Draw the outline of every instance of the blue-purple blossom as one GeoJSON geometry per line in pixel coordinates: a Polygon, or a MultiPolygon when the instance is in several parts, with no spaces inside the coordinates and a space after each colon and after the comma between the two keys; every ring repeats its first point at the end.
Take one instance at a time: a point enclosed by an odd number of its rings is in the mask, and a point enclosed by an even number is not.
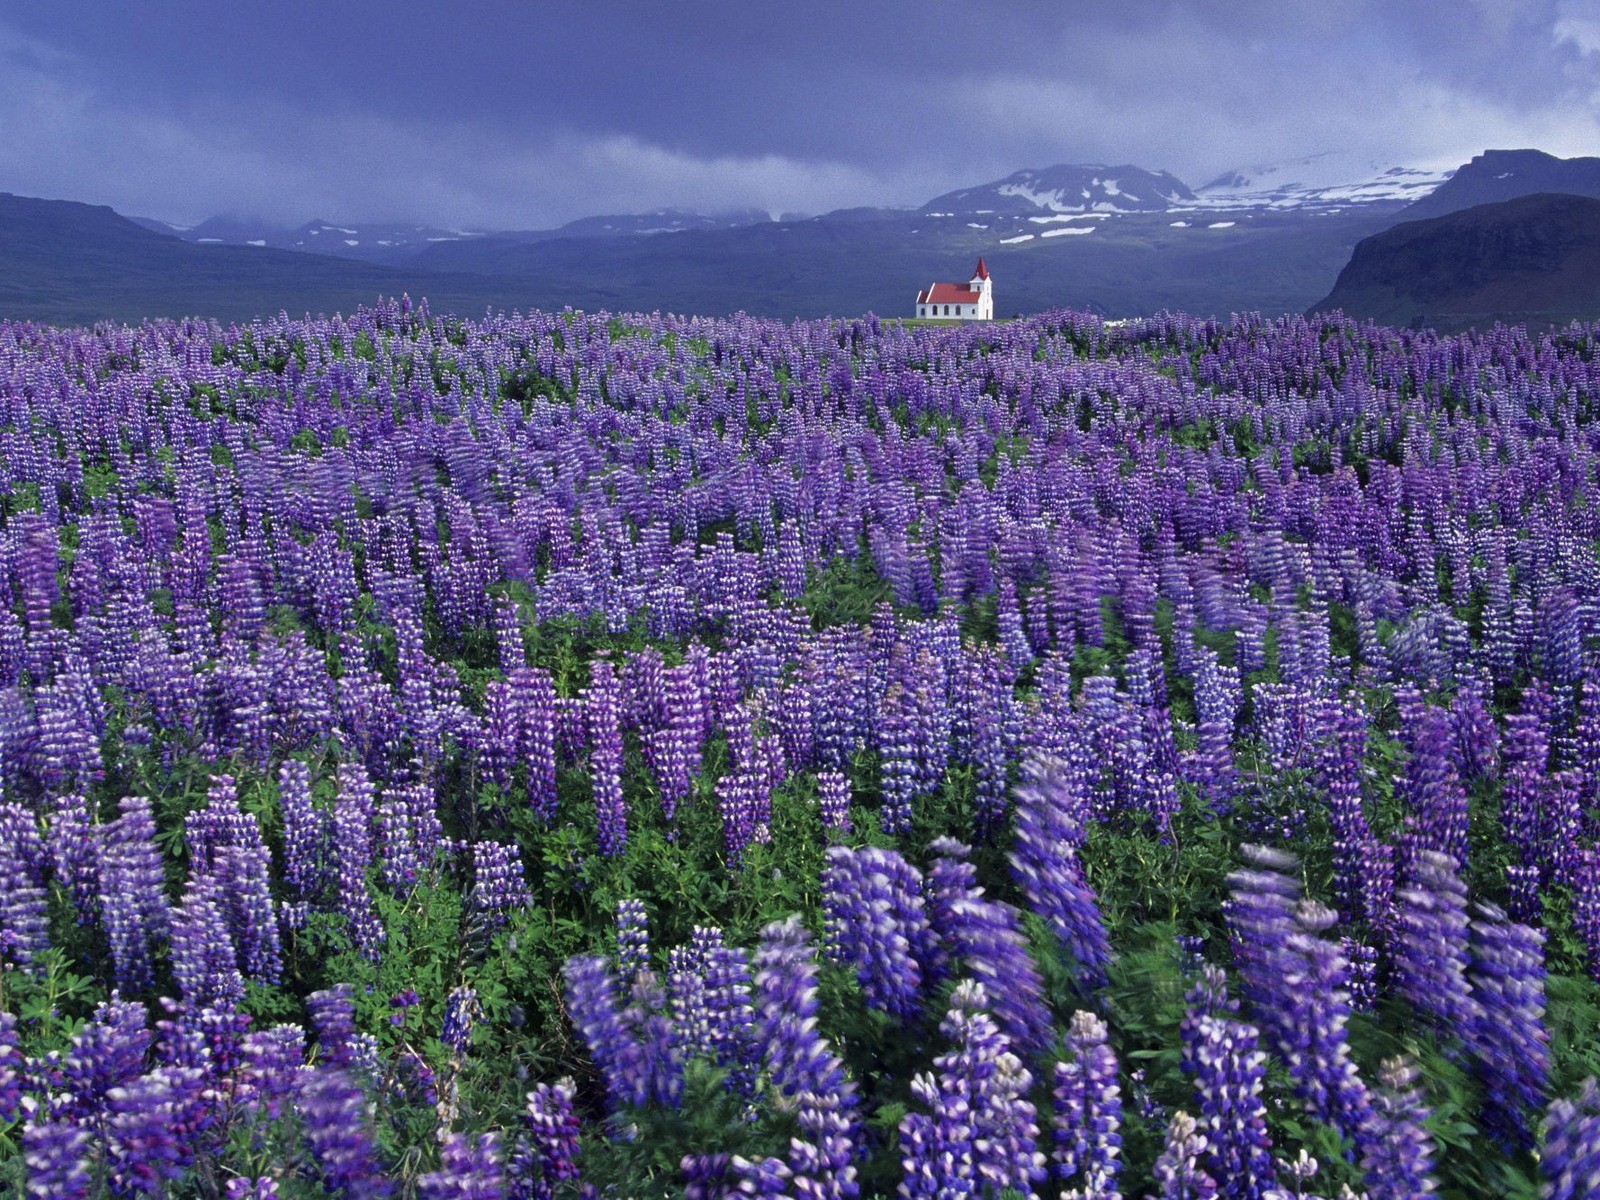
{"type": "Polygon", "coordinates": [[[649,1094],[649,1072],[645,1050],[623,1018],[621,998],[609,962],[602,956],[571,958],[563,969],[569,1012],[603,1078],[611,1103],[615,1106],[644,1104],[649,1094]]]}
{"type": "Polygon", "coordinates": [[[578,1178],[581,1122],[574,1110],[575,1085],[569,1077],[554,1084],[539,1084],[527,1096],[526,1113],[529,1147],[528,1178],[526,1182],[533,1200],[551,1200],[558,1185],[578,1178]]]}
{"type": "Polygon", "coordinates": [[[1054,1113],[1054,1175],[1086,1199],[1114,1200],[1120,1163],[1122,1109],[1116,1059],[1107,1042],[1108,1033],[1104,1022],[1090,1012],[1080,1011],[1073,1015],[1064,1039],[1069,1058],[1055,1064],[1053,1081],[1054,1113]]]}
{"type": "Polygon", "coordinates": [[[1037,1149],[1038,1131],[1033,1105],[1024,1098],[1033,1078],[988,1013],[985,986],[973,980],[963,980],[954,991],[949,1012],[939,1028],[954,1049],[933,1059],[936,1072],[916,1075],[911,1082],[912,1096],[929,1111],[911,1113],[902,1119],[900,1129],[903,1169],[902,1196],[997,1195],[1007,1187],[1032,1196],[1035,1183],[1045,1177],[1045,1155],[1037,1149]]]}
{"type": "Polygon", "coordinates": [[[1600,1084],[1592,1077],[1585,1080],[1576,1098],[1553,1100],[1548,1107],[1543,1124],[1544,1143],[1540,1159],[1540,1171],[1545,1183],[1544,1200],[1590,1200],[1600,1186],[1600,1084]]]}
{"type": "Polygon", "coordinates": [[[496,1135],[491,1133],[472,1136],[457,1132],[445,1133],[440,1152],[439,1170],[424,1173],[417,1178],[417,1194],[420,1200],[507,1200],[509,1193],[496,1135]]]}
{"type": "Polygon", "coordinates": [[[1490,1130],[1508,1146],[1531,1147],[1534,1131],[1530,1116],[1544,1107],[1549,1071],[1549,1035],[1544,1024],[1545,998],[1544,931],[1509,921],[1503,910],[1483,904],[1471,927],[1471,965],[1468,976],[1478,1011],[1477,1019],[1462,1032],[1485,1090],[1485,1117],[1490,1130]]]}
{"type": "Polygon", "coordinates": [[[371,1106],[361,1087],[348,1072],[333,1068],[321,1068],[310,1071],[299,1084],[297,1103],[311,1159],[325,1189],[350,1200],[379,1200],[392,1194],[392,1186],[382,1170],[373,1136],[371,1106]]]}
{"type": "Polygon", "coordinates": [[[913,1017],[921,1010],[924,964],[932,960],[934,936],[924,907],[922,875],[896,852],[870,846],[857,850],[838,845],[830,847],[822,876],[823,906],[827,916],[827,938],[830,957],[853,967],[868,1006],[898,1017],[913,1017]]]}
{"type": "Polygon", "coordinates": [[[1109,943],[1095,894],[1086,879],[1078,850],[1084,841],[1089,813],[1087,801],[1073,775],[1060,760],[1034,756],[1023,765],[1025,783],[1016,789],[1015,844],[1010,856],[1012,873],[1033,911],[1043,918],[1075,961],[1081,980],[1090,987],[1102,982],[1110,956],[1109,943]]]}

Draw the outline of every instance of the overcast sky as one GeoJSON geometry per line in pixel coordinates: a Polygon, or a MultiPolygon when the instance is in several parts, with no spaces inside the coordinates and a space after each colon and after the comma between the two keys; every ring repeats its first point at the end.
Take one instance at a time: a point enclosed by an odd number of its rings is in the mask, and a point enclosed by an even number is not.
{"type": "Polygon", "coordinates": [[[1039,165],[1093,161],[1168,169],[1194,186],[1235,167],[1339,150],[1397,164],[1455,164],[1486,148],[1537,147],[1562,155],[1600,154],[1600,0],[1098,0],[783,0],[589,0],[417,3],[395,0],[0,1],[0,190],[112,204],[122,212],[188,222],[224,212],[288,221],[398,218],[452,226],[535,228],[583,215],[667,206],[813,212],[857,204],[918,204],[940,192],[1039,165]]]}

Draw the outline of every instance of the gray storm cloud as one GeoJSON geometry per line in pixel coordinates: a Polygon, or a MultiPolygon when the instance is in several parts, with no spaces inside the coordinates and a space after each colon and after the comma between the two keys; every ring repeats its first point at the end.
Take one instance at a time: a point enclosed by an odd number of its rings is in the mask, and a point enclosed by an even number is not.
{"type": "Polygon", "coordinates": [[[1233,167],[1332,151],[1389,163],[1454,164],[1489,146],[1534,146],[1564,155],[1600,152],[1600,7],[1590,2],[1151,3],[1129,16],[1109,6],[1020,3],[982,11],[947,3],[846,5],[828,0],[761,21],[748,5],[688,4],[668,29],[658,7],[622,4],[495,6],[421,23],[375,26],[384,8],[286,3],[259,21],[219,25],[203,6],[107,5],[102,29],[36,8],[0,11],[0,189],[109,203],[123,211],[191,221],[224,211],[288,220],[398,218],[459,226],[536,227],[595,212],[674,207],[811,211],[860,204],[908,204],[1027,165],[1099,160],[1170,169],[1193,184],[1233,167]],[[285,43],[299,18],[307,38],[285,43]]]}

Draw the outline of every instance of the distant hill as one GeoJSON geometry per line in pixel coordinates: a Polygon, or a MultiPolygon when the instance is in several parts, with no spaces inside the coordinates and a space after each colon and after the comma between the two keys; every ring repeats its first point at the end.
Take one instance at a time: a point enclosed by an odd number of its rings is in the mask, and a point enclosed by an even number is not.
{"type": "Polygon", "coordinates": [[[1560,193],[1600,198],[1600,157],[1562,159],[1537,150],[1487,150],[1456,170],[1449,179],[1405,209],[1405,219],[1434,217],[1486,204],[1496,203],[1543,193],[1560,193]]]}
{"type": "Polygon", "coordinates": [[[444,228],[410,223],[358,221],[335,223],[318,218],[293,229],[257,218],[218,215],[193,226],[180,226],[153,218],[131,217],[140,226],[194,243],[283,249],[388,265],[410,264],[433,245],[487,241],[498,245],[521,244],[567,237],[637,237],[690,230],[722,229],[770,221],[772,216],[759,210],[737,210],[714,216],[665,207],[647,213],[585,217],[551,229],[492,232],[480,229],[444,228]]]}
{"type": "Polygon", "coordinates": [[[1502,321],[1547,325],[1578,319],[1600,319],[1600,199],[1564,194],[1541,194],[1475,207],[1429,219],[1405,222],[1360,241],[1330,294],[1312,308],[1315,312],[1341,309],[1350,315],[1391,324],[1429,325],[1447,330],[1502,321]]]}
{"type": "Polygon", "coordinates": [[[264,248],[193,244],[141,226],[105,207],[66,201],[35,199],[0,193],[0,316],[71,324],[109,319],[136,321],[145,317],[201,315],[225,320],[246,319],[260,314],[348,311],[381,295],[426,294],[439,310],[481,311],[487,306],[530,307],[529,300],[517,282],[402,271],[324,256],[264,248]]]}

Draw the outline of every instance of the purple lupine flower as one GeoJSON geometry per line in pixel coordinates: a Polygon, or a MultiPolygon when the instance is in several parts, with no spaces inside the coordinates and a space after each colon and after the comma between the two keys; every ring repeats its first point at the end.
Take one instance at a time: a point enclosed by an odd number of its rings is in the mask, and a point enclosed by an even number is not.
{"type": "Polygon", "coordinates": [[[1329,821],[1333,837],[1334,897],[1343,919],[1360,920],[1375,928],[1381,926],[1388,913],[1390,876],[1383,870],[1373,870],[1378,847],[1363,808],[1362,775],[1367,733],[1367,717],[1359,703],[1327,698],[1320,707],[1319,719],[1326,732],[1317,752],[1317,775],[1327,795],[1329,821]]]}
{"type": "Polygon", "coordinates": [[[421,1174],[416,1181],[419,1200],[506,1200],[508,1192],[496,1135],[492,1133],[471,1136],[457,1132],[443,1134],[440,1155],[440,1170],[421,1174]]]}
{"type": "MultiPolygon", "coordinates": [[[[167,1184],[181,1176],[194,1155],[182,1128],[186,1123],[180,1115],[185,1081],[173,1079],[168,1071],[157,1070],[108,1091],[104,1148],[107,1180],[117,1195],[164,1196],[167,1184]]],[[[209,1099],[196,1095],[192,1098],[208,1105],[209,1099]]]]}
{"type": "Polygon", "coordinates": [[[631,991],[638,975],[649,968],[650,950],[648,914],[642,900],[626,898],[619,902],[616,915],[616,930],[619,985],[624,991],[631,991]]]}
{"type": "Polygon", "coordinates": [[[1406,885],[1398,891],[1399,912],[1394,961],[1395,991],[1409,1003],[1418,1017],[1446,1037],[1462,1035],[1478,1019],[1479,1011],[1467,984],[1468,946],[1467,892],[1451,859],[1434,851],[1420,850],[1414,858],[1406,885]]]}
{"type": "Polygon", "coordinates": [[[580,1178],[577,1162],[580,1150],[581,1122],[574,1110],[575,1085],[569,1077],[552,1084],[538,1084],[527,1096],[526,1115],[529,1131],[532,1165],[538,1173],[528,1180],[532,1200],[552,1200],[557,1185],[580,1178]]]}
{"type": "Polygon", "coordinates": [[[1235,727],[1243,702],[1243,691],[1238,668],[1220,662],[1215,651],[1203,647],[1194,675],[1194,697],[1197,720],[1196,735],[1198,743],[1191,770],[1194,781],[1215,806],[1228,805],[1236,784],[1236,772],[1232,744],[1235,727]]]}
{"type": "Polygon", "coordinates": [[[198,1069],[208,1082],[214,1083],[233,1073],[240,1065],[243,1039],[251,1023],[250,1015],[237,1011],[231,1003],[209,1004],[198,1008],[163,997],[159,1003],[168,1015],[155,1023],[157,1060],[164,1067],[198,1069]]]}
{"type": "Polygon", "coordinates": [[[496,601],[494,609],[494,623],[500,667],[507,677],[526,667],[526,648],[523,636],[521,610],[517,602],[509,597],[503,597],[496,601]]]}
{"type": "Polygon", "coordinates": [[[87,797],[78,792],[50,799],[45,816],[45,846],[52,862],[54,877],[69,889],[80,924],[90,920],[99,891],[100,849],[87,797]]]}
{"type": "Polygon", "coordinates": [[[1232,1200],[1264,1200],[1275,1190],[1275,1171],[1261,1094],[1266,1056],[1257,1049],[1259,1033],[1255,1026],[1225,1016],[1233,1007],[1219,973],[1202,972],[1202,977],[1188,995],[1188,1010],[1181,1027],[1184,1068],[1194,1073],[1200,1108],[1199,1127],[1207,1142],[1202,1161],[1205,1173],[1218,1182],[1222,1196],[1232,1200]]]}
{"type": "Polygon", "coordinates": [[[490,680],[485,689],[483,717],[472,727],[473,742],[477,752],[477,764],[483,779],[504,789],[509,787],[513,762],[520,743],[521,727],[518,699],[512,684],[506,679],[490,680]]]}
{"type": "Polygon", "coordinates": [[[664,702],[666,706],[665,723],[653,737],[654,751],[653,756],[664,812],[669,822],[675,816],[677,804],[689,796],[702,764],[702,746],[706,724],[705,703],[695,667],[691,662],[665,669],[663,680],[664,702]]]}
{"type": "Polygon", "coordinates": [[[827,917],[827,941],[830,956],[853,967],[868,1006],[901,1018],[914,1017],[920,1010],[924,965],[933,958],[933,936],[922,895],[923,877],[895,851],[872,847],[856,850],[835,844],[827,850],[827,865],[822,874],[823,904],[827,917]]]}
{"type": "Polygon", "coordinates": [[[748,957],[742,949],[727,946],[719,929],[695,926],[689,945],[673,948],[669,955],[668,987],[671,998],[673,1038],[679,1057],[705,1057],[729,1072],[728,1084],[731,1090],[747,1095],[754,1089],[755,1069],[749,1052],[753,1013],[748,957]]]}
{"type": "Polygon", "coordinates": [[[420,807],[432,804],[432,795],[424,785],[413,784],[405,786],[385,788],[378,806],[376,853],[381,862],[384,885],[393,893],[402,896],[408,895],[429,863],[430,855],[425,855],[422,840],[415,826],[415,818],[420,807]]]}
{"type": "Polygon", "coordinates": [[[1572,919],[1575,932],[1586,949],[1590,976],[1600,981],[1600,847],[1589,846],[1575,854],[1569,884],[1572,891],[1572,919]]]}
{"type": "Polygon", "coordinates": [[[1485,1088],[1485,1123],[1506,1146],[1529,1148],[1534,1140],[1528,1114],[1543,1109],[1549,1071],[1549,1036],[1543,1021],[1545,1002],[1544,931],[1509,921],[1504,912],[1490,905],[1479,905],[1479,917],[1471,925],[1472,962],[1468,977],[1480,1016],[1463,1034],[1485,1088]]]}
{"type": "Polygon", "coordinates": [[[344,1070],[356,1065],[362,1054],[354,1015],[352,984],[340,983],[331,988],[311,993],[305,999],[312,1028],[317,1038],[320,1063],[329,1068],[344,1070]]]}
{"type": "Polygon", "coordinates": [[[687,1154],[681,1160],[679,1166],[685,1200],[726,1200],[737,1193],[731,1186],[733,1155],[725,1152],[687,1154]]]}
{"type": "Polygon", "coordinates": [[[903,833],[910,830],[914,801],[935,791],[944,776],[949,742],[949,715],[943,703],[942,669],[926,650],[914,653],[903,643],[896,643],[886,668],[890,681],[881,698],[873,729],[879,756],[883,804],[881,822],[886,833],[903,833]]]}
{"type": "Polygon", "coordinates": [[[18,805],[0,803],[0,951],[14,963],[26,966],[49,945],[47,898],[40,869],[44,851],[34,815],[18,805]]]}
{"type": "Polygon", "coordinates": [[[1495,720],[1492,700],[1493,682],[1481,670],[1475,674],[1459,678],[1451,713],[1456,739],[1456,756],[1465,778],[1492,778],[1498,773],[1499,733],[1495,720]]]}
{"type": "Polygon", "coordinates": [[[1253,867],[1229,875],[1233,895],[1229,917],[1236,941],[1235,960],[1269,1044],[1288,1066],[1298,1096],[1310,1104],[1312,1111],[1346,1136],[1356,1137],[1369,1119],[1370,1103],[1349,1049],[1346,1028],[1351,1009],[1348,992],[1349,969],[1339,945],[1320,937],[1337,919],[1331,908],[1301,899],[1295,859],[1289,854],[1251,845],[1243,849],[1253,867]]]}
{"type": "Polygon", "coordinates": [[[163,863],[155,842],[156,828],[147,798],[123,797],[119,819],[102,826],[101,913],[113,966],[113,982],[127,992],[137,992],[152,984],[151,945],[167,933],[169,920],[163,863]]]}
{"type": "Polygon", "coordinates": [[[1199,1161],[1208,1149],[1209,1143],[1196,1121],[1184,1111],[1173,1112],[1167,1125],[1164,1148],[1152,1166],[1152,1174],[1159,1190],[1151,1200],[1212,1200],[1218,1193],[1217,1182],[1200,1167],[1199,1161]]]}
{"type": "Polygon", "coordinates": [[[279,931],[271,887],[271,860],[255,816],[240,809],[232,777],[224,775],[213,777],[206,807],[189,813],[184,824],[192,863],[212,876],[237,950],[242,974],[265,983],[277,983],[281,970],[279,931]]]}
{"type": "Polygon", "coordinates": [[[624,1020],[616,980],[606,959],[600,956],[569,958],[564,968],[569,1012],[600,1072],[613,1106],[642,1105],[649,1096],[649,1071],[645,1050],[624,1020]]]}
{"type": "Polygon", "coordinates": [[[1507,840],[1518,857],[1522,886],[1513,888],[1510,900],[1512,915],[1526,923],[1537,919],[1540,905],[1538,889],[1546,873],[1544,857],[1553,847],[1545,845],[1541,833],[1543,797],[1548,784],[1547,774],[1550,755],[1549,729],[1553,723],[1553,699],[1545,683],[1536,677],[1524,691],[1520,710],[1506,716],[1505,772],[1502,790],[1501,818],[1507,840]]]}
{"type": "Polygon", "coordinates": [[[802,1200],[853,1200],[859,1193],[855,1165],[857,1136],[853,1094],[802,1092],[795,1097],[795,1122],[802,1136],[791,1139],[788,1164],[794,1195],[802,1200]]]}
{"type": "Polygon", "coordinates": [[[513,673],[510,677],[520,719],[520,745],[528,792],[529,805],[541,822],[547,824],[555,819],[558,801],[556,747],[557,697],[550,676],[542,670],[527,669],[513,673]]]}
{"type": "Polygon", "coordinates": [[[1396,696],[1406,711],[1406,745],[1411,755],[1397,789],[1409,807],[1417,844],[1452,857],[1458,864],[1467,862],[1467,798],[1454,761],[1455,732],[1446,711],[1423,703],[1413,692],[1409,704],[1404,693],[1396,696]]]}
{"type": "Polygon", "coordinates": [[[239,1052],[240,1065],[235,1078],[238,1101],[259,1111],[264,1119],[274,1120],[280,1115],[284,1103],[294,1089],[299,1075],[304,1067],[305,1053],[304,1031],[296,1025],[277,1025],[268,1029],[247,1034],[241,1041],[239,1052]]]}
{"type": "Polygon", "coordinates": [[[91,1185],[90,1162],[95,1149],[94,1138],[90,1131],[68,1121],[29,1122],[22,1134],[22,1154],[27,1173],[28,1194],[38,1200],[88,1200],[91,1185]]]}
{"type": "Polygon", "coordinates": [[[277,1200],[279,1193],[277,1181],[269,1177],[251,1178],[240,1176],[228,1180],[223,1193],[225,1200],[277,1200]]]}
{"type": "Polygon", "coordinates": [[[226,903],[218,882],[209,875],[191,876],[185,897],[171,914],[170,944],[173,973],[185,1003],[192,1008],[216,1005],[235,1005],[245,998],[245,981],[238,968],[238,952],[233,942],[225,915],[226,903]]]}
{"type": "Polygon", "coordinates": [[[1548,1200],[1589,1200],[1600,1186],[1600,1084],[1592,1077],[1585,1081],[1577,1098],[1573,1100],[1557,1099],[1549,1104],[1543,1125],[1544,1144],[1540,1159],[1540,1172],[1544,1179],[1544,1197],[1548,1200]]]}
{"type": "Polygon", "coordinates": [[[855,1086],[830,1044],[816,1032],[817,969],[805,930],[796,916],[783,922],[770,924],[763,930],[755,958],[755,1037],[770,1076],[781,1097],[793,1103],[815,1140],[795,1139],[790,1146],[795,1195],[846,1200],[855,1194],[853,1148],[858,1140],[855,1086]]]}
{"type": "Polygon", "coordinates": [[[1044,919],[1076,962],[1081,981],[1091,987],[1102,982],[1110,954],[1108,938],[1093,889],[1088,884],[1076,850],[1084,842],[1088,802],[1061,760],[1035,755],[1023,767],[1025,783],[1016,789],[1015,845],[1010,855],[1012,874],[1034,912],[1044,919]]]}
{"type": "Polygon", "coordinates": [[[525,908],[532,903],[532,895],[527,885],[519,847],[512,843],[503,843],[485,840],[472,843],[473,880],[467,904],[473,913],[481,915],[491,929],[504,925],[509,913],[525,908]]]}
{"type": "Polygon", "coordinates": [[[134,1081],[142,1072],[153,1038],[147,1026],[148,1012],[142,1004],[114,999],[98,1005],[93,1016],[74,1035],[59,1068],[60,1091],[51,1116],[85,1119],[102,1110],[109,1091],[134,1081]]]}
{"type": "Polygon", "coordinates": [[[624,1021],[636,1035],[645,1055],[645,1066],[650,1094],[660,1104],[669,1108],[677,1107],[681,1099],[683,1076],[683,1063],[670,1018],[667,1013],[667,996],[652,970],[646,969],[636,975],[631,989],[630,1002],[623,1012],[624,1021]]]}
{"type": "Polygon", "coordinates": [[[841,772],[830,769],[818,771],[816,776],[820,819],[824,829],[836,834],[847,834],[851,831],[850,814],[851,788],[848,778],[841,772]]]}
{"type": "Polygon", "coordinates": [[[1024,1098],[1033,1078],[987,1011],[988,998],[983,984],[971,979],[958,983],[940,1030],[955,1049],[934,1059],[937,1074],[918,1074],[911,1082],[912,1095],[932,1111],[904,1116],[900,1126],[903,1171],[902,1197],[996,1194],[1009,1187],[1031,1197],[1034,1183],[1045,1177],[1045,1157],[1037,1148],[1038,1131],[1033,1105],[1024,1098]]]}
{"type": "Polygon", "coordinates": [[[305,1139],[325,1189],[353,1200],[379,1200],[392,1194],[392,1186],[382,1173],[370,1125],[370,1106],[363,1091],[351,1074],[335,1068],[319,1068],[308,1071],[301,1080],[297,1100],[305,1139]]]}
{"type": "Polygon", "coordinates": [[[611,663],[602,658],[591,663],[591,684],[584,694],[584,712],[590,748],[590,765],[600,851],[611,858],[622,853],[627,842],[627,815],[622,786],[623,746],[620,719],[620,689],[615,670],[611,663]]]}
{"type": "Polygon", "coordinates": [[[8,1124],[16,1118],[27,1084],[27,1060],[18,1045],[17,1018],[15,1014],[0,1011],[0,1123],[8,1124]]]}
{"type": "Polygon", "coordinates": [[[1349,980],[1348,987],[1350,1003],[1353,1010],[1363,1012],[1371,1012],[1379,996],[1378,973],[1379,956],[1375,947],[1349,937],[1342,937],[1340,941],[1341,949],[1349,968],[1349,980]]]}
{"type": "Polygon", "coordinates": [[[451,990],[446,999],[439,1040],[456,1056],[465,1055],[470,1046],[474,1027],[481,1010],[475,989],[466,985],[461,985],[451,990]]]}
{"type": "Polygon", "coordinates": [[[715,786],[715,795],[730,863],[737,866],[748,846],[760,838],[761,828],[760,816],[765,790],[763,780],[754,772],[736,767],[720,776],[715,786]]]}
{"type": "Polygon", "coordinates": [[[344,763],[337,768],[338,787],[332,819],[332,854],[339,912],[346,918],[354,944],[370,957],[376,958],[386,933],[374,909],[367,882],[367,873],[373,862],[374,799],[372,786],[364,767],[356,763],[344,763]]]}
{"type": "Polygon", "coordinates": [[[784,1095],[792,1096],[803,1090],[821,1092],[837,1088],[854,1089],[845,1076],[843,1064],[814,1028],[817,1009],[817,970],[807,934],[797,917],[791,917],[785,922],[769,924],[762,932],[760,945],[753,960],[758,1044],[762,1047],[773,1082],[784,1095]]]}
{"type": "Polygon", "coordinates": [[[284,878],[291,894],[299,901],[308,903],[317,901],[326,885],[328,847],[330,832],[327,814],[313,805],[310,769],[306,763],[291,759],[283,763],[279,771],[280,810],[284,833],[284,878]]]}
{"type": "Polygon", "coordinates": [[[1043,982],[1027,948],[1016,909],[987,898],[976,882],[976,871],[966,859],[970,848],[950,838],[938,838],[929,845],[937,857],[928,874],[929,916],[935,933],[951,958],[959,960],[969,974],[987,987],[995,1018],[1015,1046],[1031,1054],[1045,1049],[1052,1038],[1050,1013],[1044,999],[1043,982]]]}
{"type": "Polygon", "coordinates": [[[1397,1200],[1428,1195],[1432,1191],[1433,1145],[1424,1123],[1428,1115],[1421,1089],[1414,1086],[1418,1073],[1413,1065],[1401,1058],[1386,1060],[1378,1073],[1378,1085],[1372,1092],[1374,1114],[1362,1139],[1362,1166],[1367,1193],[1374,1200],[1397,1200]]]}
{"type": "Polygon", "coordinates": [[[1054,1064],[1054,1174],[1064,1183],[1077,1183],[1074,1191],[1084,1197],[1111,1200],[1118,1195],[1115,1185],[1119,1169],[1121,1104],[1115,1056],[1108,1045],[1106,1025],[1090,1012],[1078,1011],[1071,1020],[1065,1040],[1072,1059],[1054,1064]]]}
{"type": "Polygon", "coordinates": [[[789,1167],[779,1159],[769,1157],[759,1161],[724,1152],[685,1154],[679,1167],[684,1185],[683,1194],[686,1200],[728,1200],[742,1196],[781,1196],[786,1193],[791,1175],[789,1167]]]}

